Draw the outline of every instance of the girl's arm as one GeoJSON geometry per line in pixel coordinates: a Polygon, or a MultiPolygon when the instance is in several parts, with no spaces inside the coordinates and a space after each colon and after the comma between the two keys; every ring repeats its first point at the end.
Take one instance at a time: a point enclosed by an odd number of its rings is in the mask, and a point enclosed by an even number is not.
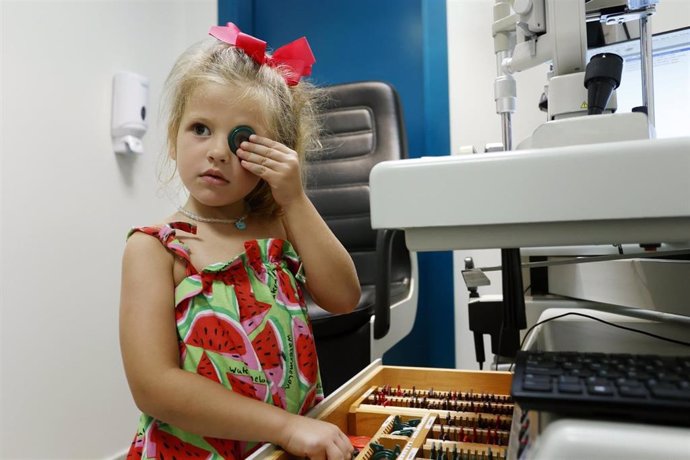
{"type": "Polygon", "coordinates": [[[283,207],[284,211],[283,220],[289,239],[302,259],[307,283],[307,289],[316,303],[324,309],[333,313],[346,313],[351,311],[356,307],[361,295],[359,282],[353,262],[349,254],[321,217],[316,209],[306,195],[301,196],[283,207]]]}
{"type": "Polygon", "coordinates": [[[146,414],[187,431],[205,436],[239,440],[265,441],[279,445],[293,454],[311,458],[348,459],[353,449],[347,438],[335,425],[295,415],[274,406],[237,394],[202,376],[179,369],[179,352],[174,310],[173,256],[165,250],[159,242],[145,234],[137,233],[130,237],[124,253],[120,312],[120,343],[126,376],[136,404],[146,414]]]}
{"type": "Polygon", "coordinates": [[[328,227],[304,192],[301,180],[299,160],[295,151],[276,141],[253,134],[236,152],[243,167],[264,180],[271,186],[273,196],[276,202],[284,211],[283,221],[288,237],[302,259],[307,280],[307,287],[315,302],[324,309],[333,313],[346,313],[352,311],[357,305],[361,295],[359,282],[353,261],[345,249],[328,227]]]}

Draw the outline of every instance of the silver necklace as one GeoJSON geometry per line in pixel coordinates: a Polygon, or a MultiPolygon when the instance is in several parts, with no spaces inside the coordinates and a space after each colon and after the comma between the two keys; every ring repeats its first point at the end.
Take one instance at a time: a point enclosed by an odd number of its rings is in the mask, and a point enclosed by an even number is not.
{"type": "Polygon", "coordinates": [[[245,220],[249,214],[249,208],[246,213],[240,217],[235,219],[209,218],[200,216],[191,212],[183,207],[178,207],[178,211],[182,214],[191,219],[195,221],[206,223],[235,224],[233,225],[239,230],[246,230],[246,224],[245,220]]]}

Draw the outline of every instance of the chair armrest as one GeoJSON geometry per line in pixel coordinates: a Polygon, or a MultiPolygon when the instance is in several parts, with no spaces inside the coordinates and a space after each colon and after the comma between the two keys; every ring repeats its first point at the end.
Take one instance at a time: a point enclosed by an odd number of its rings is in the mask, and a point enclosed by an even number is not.
{"type": "Polygon", "coordinates": [[[380,339],[387,335],[390,328],[391,271],[392,257],[392,246],[393,238],[399,230],[395,229],[382,229],[377,231],[376,254],[375,300],[374,309],[374,319],[373,334],[375,339],[380,339]]]}

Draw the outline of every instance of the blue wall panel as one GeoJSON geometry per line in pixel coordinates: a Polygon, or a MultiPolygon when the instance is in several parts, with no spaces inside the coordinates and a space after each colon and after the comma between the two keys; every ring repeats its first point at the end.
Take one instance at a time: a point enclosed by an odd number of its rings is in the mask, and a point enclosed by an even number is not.
{"type": "Polygon", "coordinates": [[[277,0],[255,0],[255,33],[274,47],[278,47],[303,35],[307,36],[317,61],[313,68],[312,81],[317,84],[329,84],[362,80],[384,80],[392,84],[400,93],[404,106],[410,153],[419,155],[424,149],[424,117],[414,115],[423,111],[423,53],[421,17],[421,5],[419,0],[376,0],[376,14],[372,14],[372,2],[365,0],[332,1],[296,0],[289,1],[290,8],[276,6],[283,4],[277,0]]]}
{"type": "Polygon", "coordinates": [[[254,30],[254,6],[255,0],[218,0],[218,9],[219,25],[224,25],[228,22],[232,22],[238,26],[242,31],[251,35],[255,35],[254,30]]]}
{"type": "MultiPolygon", "coordinates": [[[[386,80],[398,90],[402,101],[411,157],[448,154],[450,150],[449,129],[445,0],[289,0],[219,0],[219,23],[234,22],[244,31],[267,41],[270,47],[276,48],[304,35],[308,38],[316,58],[311,81],[320,85],[365,80],[386,80]]],[[[419,254],[420,276],[420,298],[417,319],[413,332],[384,357],[384,363],[391,364],[443,367],[454,367],[454,356],[452,256],[450,252],[419,254]]]]}

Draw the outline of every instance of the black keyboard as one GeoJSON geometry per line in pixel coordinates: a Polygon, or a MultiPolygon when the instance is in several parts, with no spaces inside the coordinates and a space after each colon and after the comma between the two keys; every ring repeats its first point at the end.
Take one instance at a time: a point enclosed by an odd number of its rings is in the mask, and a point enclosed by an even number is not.
{"type": "Polygon", "coordinates": [[[568,416],[580,416],[654,423],[690,425],[690,356],[671,356],[564,352],[518,351],[516,359],[511,391],[513,399],[524,410],[546,411],[568,416]]]}

